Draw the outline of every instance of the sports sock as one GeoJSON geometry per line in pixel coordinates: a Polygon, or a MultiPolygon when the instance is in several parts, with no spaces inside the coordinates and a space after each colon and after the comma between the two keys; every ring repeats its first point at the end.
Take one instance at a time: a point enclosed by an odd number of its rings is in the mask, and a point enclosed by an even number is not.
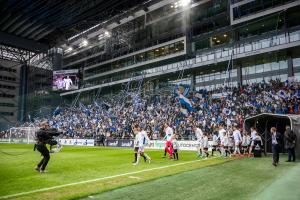
{"type": "Polygon", "coordinates": [[[146,162],[147,158],[143,152],[141,155],[144,159],[146,162]]]}
{"type": "Polygon", "coordinates": [[[137,160],[137,153],[135,151],[134,155],[135,157],[134,162],[138,161],[137,160]]]}

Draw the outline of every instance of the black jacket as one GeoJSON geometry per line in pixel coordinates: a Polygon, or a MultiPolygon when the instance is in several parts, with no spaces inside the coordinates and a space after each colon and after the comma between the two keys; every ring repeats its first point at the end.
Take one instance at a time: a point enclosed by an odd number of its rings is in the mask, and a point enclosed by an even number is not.
{"type": "Polygon", "coordinates": [[[284,134],[285,144],[285,148],[294,148],[296,143],[296,134],[289,128],[287,129],[286,130],[284,134]]]}

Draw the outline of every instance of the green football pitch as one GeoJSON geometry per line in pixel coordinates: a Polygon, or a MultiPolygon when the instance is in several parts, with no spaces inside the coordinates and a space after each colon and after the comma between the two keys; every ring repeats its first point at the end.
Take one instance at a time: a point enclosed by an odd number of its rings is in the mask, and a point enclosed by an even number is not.
{"type": "Polygon", "coordinates": [[[132,166],[133,151],[129,149],[124,149],[92,147],[65,147],[58,153],[52,155],[47,169],[49,172],[45,174],[40,174],[34,170],[34,166],[41,158],[39,153],[33,151],[33,145],[22,145],[0,144],[0,199],[129,199],[225,199],[255,199],[259,200],[268,199],[286,199],[293,200],[300,199],[300,163],[287,163],[283,161],[287,158],[282,157],[280,165],[276,168],[272,166],[270,157],[260,158],[229,159],[215,157],[204,160],[196,157],[195,152],[180,151],[180,161],[174,161],[167,159],[161,159],[162,151],[150,150],[146,151],[152,158],[152,164],[142,162],[137,166],[132,166]]]}

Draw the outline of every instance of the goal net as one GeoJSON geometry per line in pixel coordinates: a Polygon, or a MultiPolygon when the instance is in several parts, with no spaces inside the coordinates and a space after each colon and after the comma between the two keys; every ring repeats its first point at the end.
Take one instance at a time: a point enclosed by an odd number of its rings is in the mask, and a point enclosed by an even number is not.
{"type": "Polygon", "coordinates": [[[20,127],[16,128],[11,128],[9,131],[8,143],[23,143],[25,144],[34,143],[35,133],[38,129],[37,127],[20,127]]]}

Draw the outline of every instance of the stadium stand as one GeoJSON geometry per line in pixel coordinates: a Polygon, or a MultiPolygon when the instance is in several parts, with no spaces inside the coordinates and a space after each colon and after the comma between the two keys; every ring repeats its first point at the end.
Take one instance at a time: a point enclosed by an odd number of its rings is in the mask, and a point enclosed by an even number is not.
{"type": "MultiPolygon", "coordinates": [[[[131,128],[132,122],[137,122],[143,125],[152,139],[160,139],[164,137],[163,132],[163,124],[168,122],[183,139],[191,139],[195,140],[195,135],[192,130],[194,126],[199,126],[208,133],[212,135],[214,131],[218,130],[218,126],[222,125],[230,129],[234,123],[242,130],[245,118],[262,113],[291,114],[299,114],[299,103],[300,93],[299,82],[293,82],[276,80],[272,80],[268,83],[264,82],[251,84],[240,87],[231,87],[219,88],[212,91],[208,91],[204,90],[190,93],[189,97],[193,107],[191,111],[183,104],[179,100],[175,95],[171,96],[158,96],[134,98],[130,97],[123,105],[117,98],[108,99],[96,102],[90,105],[83,105],[81,102],[78,107],[70,108],[63,108],[57,107],[54,111],[52,115],[46,118],[36,118],[33,123],[26,123],[21,126],[37,126],[42,121],[47,120],[52,127],[63,131],[66,138],[95,138],[102,133],[108,138],[121,138],[125,139],[132,138],[133,134],[131,128]]],[[[8,135],[2,132],[1,137],[7,137],[8,135]]]]}

